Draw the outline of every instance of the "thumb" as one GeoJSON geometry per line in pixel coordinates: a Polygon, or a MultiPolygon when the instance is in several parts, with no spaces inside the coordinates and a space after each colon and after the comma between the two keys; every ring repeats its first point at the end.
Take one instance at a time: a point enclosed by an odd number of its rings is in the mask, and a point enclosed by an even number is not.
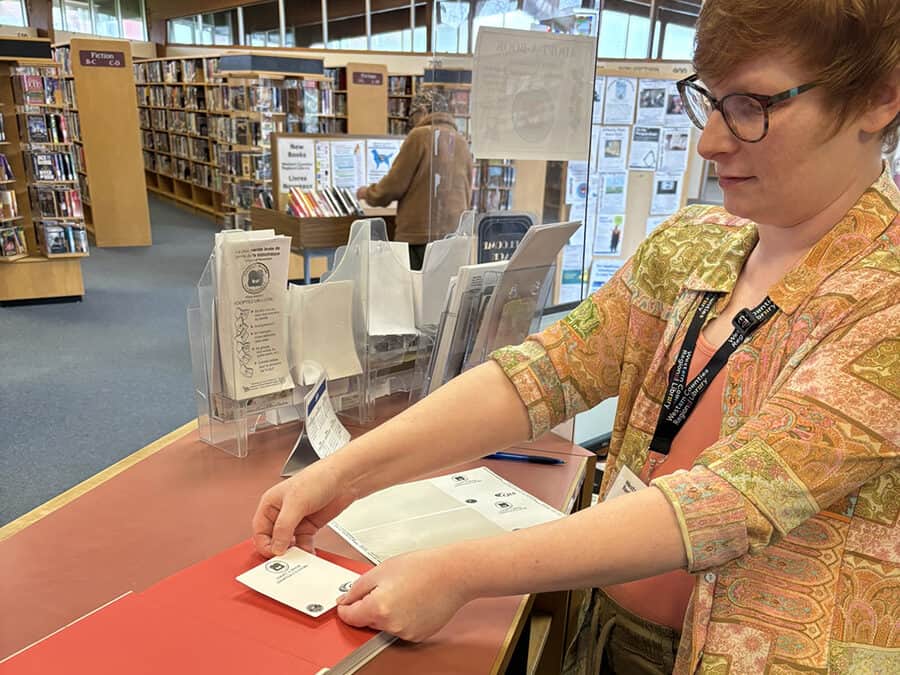
{"type": "Polygon", "coordinates": [[[348,592],[338,598],[337,602],[338,606],[343,606],[350,605],[360,600],[371,592],[377,586],[377,582],[374,578],[373,570],[364,574],[354,581],[348,592]]]}

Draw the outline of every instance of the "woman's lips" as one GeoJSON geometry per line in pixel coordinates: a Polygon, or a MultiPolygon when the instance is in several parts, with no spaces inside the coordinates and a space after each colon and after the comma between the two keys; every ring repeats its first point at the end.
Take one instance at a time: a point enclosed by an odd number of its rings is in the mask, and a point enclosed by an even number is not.
{"type": "Polygon", "coordinates": [[[736,186],[751,180],[752,177],[730,176],[725,176],[719,175],[719,183],[722,188],[736,186]]]}

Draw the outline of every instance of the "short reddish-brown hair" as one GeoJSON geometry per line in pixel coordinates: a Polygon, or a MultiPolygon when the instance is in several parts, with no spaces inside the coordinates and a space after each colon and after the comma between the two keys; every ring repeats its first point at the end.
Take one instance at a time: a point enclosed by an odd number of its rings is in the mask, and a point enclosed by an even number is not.
{"type": "MultiPolygon", "coordinates": [[[[705,0],[697,23],[694,65],[701,77],[710,82],[723,78],[737,67],[760,55],[783,51],[796,58],[813,72],[834,107],[837,128],[865,110],[877,89],[900,64],[900,0],[705,0]]],[[[891,153],[898,143],[899,113],[882,132],[884,150],[891,153]]]]}

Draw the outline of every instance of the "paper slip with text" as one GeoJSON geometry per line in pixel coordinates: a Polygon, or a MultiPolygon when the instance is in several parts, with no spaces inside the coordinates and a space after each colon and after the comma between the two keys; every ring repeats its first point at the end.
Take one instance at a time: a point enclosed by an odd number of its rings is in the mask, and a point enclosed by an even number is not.
{"type": "Polygon", "coordinates": [[[373,562],[379,563],[390,557],[413,551],[437,547],[445,544],[491,536],[556,520],[565,515],[484,467],[399,485],[380,491],[354,503],[329,524],[332,529],[373,562]]]}
{"type": "Polygon", "coordinates": [[[296,547],[291,547],[285,554],[272,558],[236,577],[237,581],[261,593],[310,616],[317,617],[334,608],[338,597],[347,592],[360,575],[296,547]]]}

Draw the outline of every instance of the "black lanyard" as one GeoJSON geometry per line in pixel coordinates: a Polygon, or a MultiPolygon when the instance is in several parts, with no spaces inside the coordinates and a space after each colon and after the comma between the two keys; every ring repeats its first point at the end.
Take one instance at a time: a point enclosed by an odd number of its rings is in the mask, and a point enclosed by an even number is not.
{"type": "Polygon", "coordinates": [[[672,442],[708,386],[725,365],[728,359],[747,338],[778,311],[778,307],[768,296],[758,305],[752,309],[742,308],[732,319],[734,330],[725,342],[715,353],[706,365],[690,382],[686,384],[689,368],[699,335],[707,317],[719,296],[717,292],[706,292],[687,331],[675,363],[670,371],[668,387],[661,408],[653,438],[650,444],[650,450],[665,455],[669,453],[672,442]]]}

